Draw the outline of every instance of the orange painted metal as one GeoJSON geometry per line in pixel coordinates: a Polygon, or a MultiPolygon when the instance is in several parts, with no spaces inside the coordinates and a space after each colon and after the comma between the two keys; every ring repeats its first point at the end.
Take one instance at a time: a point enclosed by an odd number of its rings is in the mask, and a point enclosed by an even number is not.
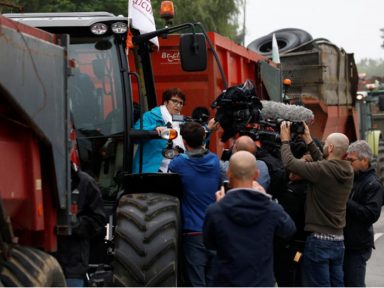
{"type": "MultiPolygon", "coordinates": [[[[208,55],[208,65],[206,70],[201,72],[184,72],[181,67],[180,63],[179,42],[179,35],[170,35],[166,38],[159,38],[160,50],[152,52],[152,63],[158,104],[162,104],[162,93],[169,88],[177,87],[183,90],[186,94],[187,99],[182,112],[185,115],[190,116],[194,108],[201,106],[208,108],[212,118],[216,112],[210,108],[211,104],[215,99],[224,90],[224,82],[221,75],[213,54],[209,48],[208,55]]],[[[223,66],[224,73],[228,82],[228,86],[238,85],[249,79],[253,81],[256,85],[257,94],[261,99],[268,99],[267,93],[259,80],[258,61],[266,61],[266,58],[237,44],[231,40],[216,33],[208,32],[208,36],[213,44],[214,47],[223,66]]],[[[220,131],[211,136],[211,150],[219,152],[222,150],[223,144],[219,143],[220,131]]],[[[133,84],[134,99],[138,102],[137,91],[137,85],[133,84]]],[[[130,56],[130,66],[134,64],[133,57],[130,56]]]]}

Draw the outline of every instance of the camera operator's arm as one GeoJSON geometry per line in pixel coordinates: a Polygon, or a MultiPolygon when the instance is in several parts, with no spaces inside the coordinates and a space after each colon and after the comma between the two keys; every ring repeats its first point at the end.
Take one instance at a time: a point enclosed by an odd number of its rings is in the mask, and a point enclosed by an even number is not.
{"type": "Polygon", "coordinates": [[[214,119],[216,118],[211,118],[213,119],[210,119],[207,125],[207,129],[208,128],[210,132],[213,132],[219,129],[220,128],[220,124],[219,122],[214,119]]]}
{"type": "Polygon", "coordinates": [[[308,150],[310,153],[313,161],[323,160],[323,156],[321,152],[318,148],[316,144],[314,142],[310,134],[310,131],[308,126],[303,120],[303,124],[305,128],[304,131],[304,132],[301,136],[302,138],[308,146],[308,150]]]}
{"type": "Polygon", "coordinates": [[[281,125],[280,126],[280,136],[282,144],[289,144],[289,143],[291,136],[290,130],[291,124],[291,122],[287,121],[282,121],[281,125]]]}
{"type": "Polygon", "coordinates": [[[311,143],[313,140],[310,134],[310,131],[308,126],[305,122],[304,120],[303,122],[304,128],[304,132],[301,136],[301,137],[307,145],[311,143]]]}
{"type": "MultiPolygon", "coordinates": [[[[295,158],[292,153],[291,149],[290,144],[287,139],[290,139],[290,123],[287,121],[282,121],[280,129],[280,135],[282,143],[281,150],[281,157],[284,167],[289,170],[301,176],[310,181],[314,182],[318,181],[319,177],[320,177],[318,163],[316,162],[305,162],[295,158]]],[[[312,141],[308,146],[310,150],[314,148],[317,149],[316,145],[312,141]]],[[[320,156],[321,156],[320,150],[319,152],[320,156]]],[[[309,134],[309,128],[308,131],[309,134]]]]}

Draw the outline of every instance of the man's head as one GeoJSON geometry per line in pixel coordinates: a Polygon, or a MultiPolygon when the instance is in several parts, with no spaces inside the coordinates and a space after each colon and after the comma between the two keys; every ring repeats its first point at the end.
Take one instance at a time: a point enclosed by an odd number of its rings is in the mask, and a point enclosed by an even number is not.
{"type": "Polygon", "coordinates": [[[165,90],[163,93],[163,103],[166,107],[171,115],[176,114],[180,114],[183,107],[185,103],[186,98],[185,95],[180,89],[176,88],[172,88],[172,89],[165,90]]]}
{"type": "Polygon", "coordinates": [[[354,171],[356,172],[368,169],[369,166],[372,159],[372,151],[367,142],[363,140],[359,140],[349,145],[349,147],[347,151],[347,160],[350,161],[354,171]]]}
{"type": "Polygon", "coordinates": [[[259,174],[256,163],[256,159],[254,155],[247,151],[240,151],[233,154],[230,159],[229,166],[227,174],[232,187],[235,188],[243,187],[250,188],[252,187],[252,182],[258,178],[259,174]]]}
{"type": "Polygon", "coordinates": [[[253,154],[255,154],[257,149],[257,147],[255,143],[250,136],[240,136],[236,141],[233,147],[232,152],[234,153],[240,151],[247,151],[253,154]]]}
{"type": "Polygon", "coordinates": [[[205,137],[205,131],[201,124],[200,124],[196,122],[189,122],[184,124],[183,124],[180,129],[180,133],[187,148],[188,148],[188,146],[193,149],[202,148],[205,137]]]}
{"type": "Polygon", "coordinates": [[[327,159],[340,159],[338,160],[344,159],[345,156],[349,145],[349,140],[347,136],[341,133],[332,133],[326,138],[323,149],[324,158],[327,159]]]}

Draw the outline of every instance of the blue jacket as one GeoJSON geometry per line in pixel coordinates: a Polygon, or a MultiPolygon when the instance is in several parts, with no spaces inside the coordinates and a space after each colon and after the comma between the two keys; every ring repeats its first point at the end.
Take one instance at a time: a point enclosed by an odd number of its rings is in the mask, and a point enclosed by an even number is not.
{"type": "Polygon", "coordinates": [[[289,216],[280,205],[273,201],[268,195],[252,189],[231,189],[221,201],[213,204],[208,208],[205,221],[203,234],[204,238],[204,243],[207,249],[216,250],[218,259],[218,273],[214,280],[215,286],[261,286],[270,287],[275,285],[273,266],[273,241],[275,235],[283,238],[287,238],[295,233],[295,224],[289,216]]]}
{"type": "MultiPolygon", "coordinates": [[[[152,139],[143,141],[143,160],[142,173],[151,173],[158,172],[163,158],[162,154],[162,150],[166,147],[167,141],[163,139],[152,139]]],[[[143,116],[143,130],[155,130],[156,127],[161,126],[166,126],[161,114],[160,107],[156,107],[151,110],[144,113],[143,116]]],[[[139,173],[139,165],[140,145],[139,145],[134,158],[133,165],[133,173],[139,173]]],[[[134,124],[134,129],[140,129],[140,120],[134,124]]]]}
{"type": "Polygon", "coordinates": [[[200,232],[202,231],[205,214],[207,207],[215,201],[215,194],[219,189],[221,184],[220,167],[218,156],[210,152],[208,152],[202,156],[189,157],[185,154],[181,154],[172,160],[169,166],[169,170],[180,175],[183,188],[183,193],[181,201],[181,208],[183,224],[183,230],[200,232]]]}

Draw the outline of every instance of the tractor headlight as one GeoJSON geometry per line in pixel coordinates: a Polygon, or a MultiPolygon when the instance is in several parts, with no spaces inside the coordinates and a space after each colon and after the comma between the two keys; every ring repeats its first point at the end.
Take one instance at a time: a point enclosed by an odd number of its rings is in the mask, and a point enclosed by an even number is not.
{"type": "Polygon", "coordinates": [[[115,22],[117,23],[113,23],[111,27],[112,31],[117,34],[123,34],[127,32],[127,24],[123,22],[115,22]]]}
{"type": "Polygon", "coordinates": [[[92,25],[91,28],[90,27],[92,33],[98,35],[102,35],[106,33],[108,29],[108,26],[106,24],[102,23],[96,23],[92,25]]]}

